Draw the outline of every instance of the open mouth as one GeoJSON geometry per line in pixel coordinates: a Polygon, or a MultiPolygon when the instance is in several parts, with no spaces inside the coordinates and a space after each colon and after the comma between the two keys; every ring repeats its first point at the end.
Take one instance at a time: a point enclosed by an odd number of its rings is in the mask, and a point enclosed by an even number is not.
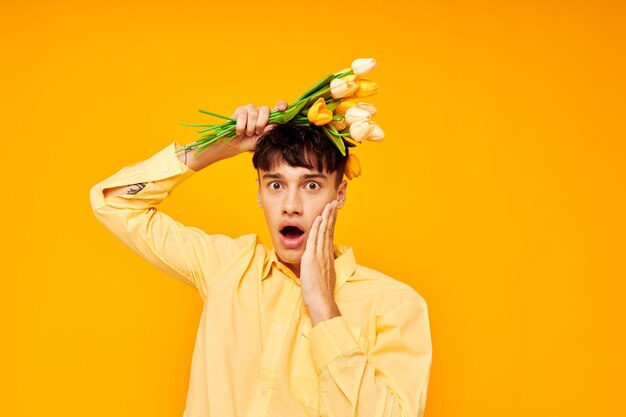
{"type": "Polygon", "coordinates": [[[304,231],[295,226],[287,226],[280,230],[281,234],[285,237],[289,239],[295,239],[299,237],[304,234],[304,231]]]}

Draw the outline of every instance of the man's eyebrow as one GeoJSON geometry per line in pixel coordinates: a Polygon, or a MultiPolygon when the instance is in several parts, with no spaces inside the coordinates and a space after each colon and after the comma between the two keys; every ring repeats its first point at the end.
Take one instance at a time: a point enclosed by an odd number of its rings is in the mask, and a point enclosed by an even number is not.
{"type": "Polygon", "coordinates": [[[312,174],[307,174],[303,175],[303,177],[304,179],[315,178],[327,179],[328,177],[328,176],[322,173],[316,173],[312,174]]]}
{"type": "Polygon", "coordinates": [[[277,179],[285,178],[280,174],[278,174],[266,173],[262,175],[263,180],[264,179],[269,178],[279,178],[277,179]]]}
{"type": "MultiPolygon", "coordinates": [[[[317,178],[325,179],[328,179],[328,176],[322,173],[313,173],[311,174],[305,174],[301,177],[304,179],[317,178]]],[[[286,178],[281,174],[277,173],[266,173],[262,175],[263,180],[264,179],[282,179],[286,178]]]]}

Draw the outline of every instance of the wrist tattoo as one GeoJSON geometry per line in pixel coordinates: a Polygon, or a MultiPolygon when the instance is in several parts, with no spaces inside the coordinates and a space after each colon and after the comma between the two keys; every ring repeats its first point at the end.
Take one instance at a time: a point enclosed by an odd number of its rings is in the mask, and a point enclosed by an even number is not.
{"type": "Polygon", "coordinates": [[[127,194],[130,195],[135,195],[145,187],[147,183],[143,182],[145,183],[139,183],[131,185],[129,187],[127,191],[127,194]]]}

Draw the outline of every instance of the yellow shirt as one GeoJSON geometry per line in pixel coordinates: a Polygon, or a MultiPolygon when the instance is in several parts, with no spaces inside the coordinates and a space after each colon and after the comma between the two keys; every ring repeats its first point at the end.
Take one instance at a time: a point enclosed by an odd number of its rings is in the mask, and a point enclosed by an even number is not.
{"type": "Polygon", "coordinates": [[[92,208],[98,220],[132,250],[156,267],[196,289],[204,303],[193,353],[189,387],[184,417],[278,417],[323,416],[420,417],[424,414],[432,357],[432,349],[427,304],[412,287],[374,270],[356,264],[354,251],[348,246],[335,246],[336,285],[334,295],[341,315],[318,323],[313,328],[307,309],[302,302],[299,279],[253,233],[235,238],[222,235],[210,235],[200,229],[183,225],[155,207],[176,187],[196,172],[180,162],[173,150],[181,146],[175,141],[147,160],[130,165],[92,187],[90,194],[92,208]],[[146,186],[135,195],[103,196],[103,189],[147,181],[146,186]]]}

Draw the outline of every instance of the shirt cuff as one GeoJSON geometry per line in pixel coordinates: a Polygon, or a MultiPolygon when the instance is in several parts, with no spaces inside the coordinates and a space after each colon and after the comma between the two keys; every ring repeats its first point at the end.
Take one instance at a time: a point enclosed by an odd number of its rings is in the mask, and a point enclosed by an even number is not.
{"type": "Polygon", "coordinates": [[[178,159],[178,154],[174,151],[181,147],[177,142],[173,142],[163,149],[146,160],[146,169],[147,167],[150,182],[156,181],[174,176],[180,174],[188,174],[188,176],[196,172],[178,159]]]}
{"type": "Polygon", "coordinates": [[[310,333],[311,347],[314,360],[317,368],[319,372],[331,362],[341,356],[349,352],[356,350],[360,350],[360,347],[344,316],[340,315],[318,323],[311,329],[310,333]]]}

